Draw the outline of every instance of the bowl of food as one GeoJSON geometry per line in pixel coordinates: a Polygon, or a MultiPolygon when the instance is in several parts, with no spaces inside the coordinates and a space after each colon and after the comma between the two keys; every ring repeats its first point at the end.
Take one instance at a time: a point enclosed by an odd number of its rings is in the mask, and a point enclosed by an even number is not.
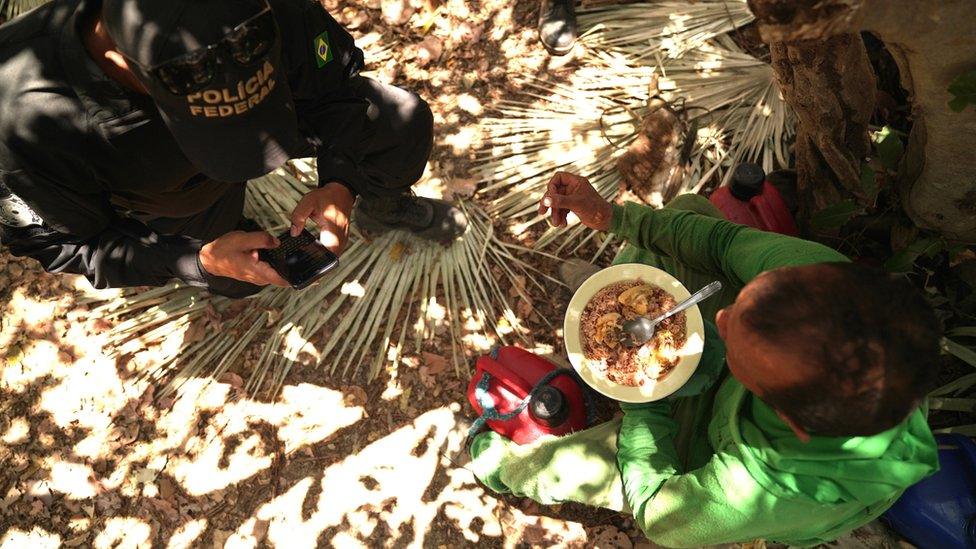
{"type": "Polygon", "coordinates": [[[653,338],[639,347],[625,347],[619,340],[623,322],[639,316],[654,318],[690,296],[689,291],[675,278],[663,270],[643,264],[620,264],[602,270],[587,279],[574,294],[569,304],[564,323],[564,340],[570,362],[583,379],[598,392],[619,401],[637,403],[659,400],[675,392],[688,381],[697,367],[704,347],[704,323],[697,305],[667,319],[658,325],[653,338]]]}

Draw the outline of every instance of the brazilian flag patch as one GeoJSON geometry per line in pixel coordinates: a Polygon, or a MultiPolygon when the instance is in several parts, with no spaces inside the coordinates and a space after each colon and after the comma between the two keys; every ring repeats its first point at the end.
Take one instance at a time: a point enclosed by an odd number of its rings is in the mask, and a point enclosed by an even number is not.
{"type": "Polygon", "coordinates": [[[333,59],[333,53],[329,39],[328,32],[324,32],[314,38],[313,43],[316,62],[318,68],[322,68],[333,59]]]}

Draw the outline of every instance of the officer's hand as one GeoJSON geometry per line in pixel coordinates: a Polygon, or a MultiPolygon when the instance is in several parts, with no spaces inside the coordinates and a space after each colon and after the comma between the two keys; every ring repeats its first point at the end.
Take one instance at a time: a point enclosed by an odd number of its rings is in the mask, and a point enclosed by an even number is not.
{"type": "Polygon", "coordinates": [[[601,196],[597,192],[586,178],[565,172],[557,172],[548,183],[548,188],[540,203],[539,214],[544,215],[546,211],[552,209],[551,224],[557,227],[561,227],[567,225],[567,215],[571,211],[577,216],[584,225],[590,228],[604,231],[609,230],[612,216],[612,205],[601,196]]]}
{"type": "Polygon", "coordinates": [[[305,195],[297,205],[291,216],[291,236],[297,236],[304,229],[306,220],[311,219],[319,227],[320,233],[319,238],[321,243],[338,256],[347,243],[349,228],[349,222],[355,198],[347,187],[339,183],[332,182],[305,195]]]}
{"type": "Polygon", "coordinates": [[[279,241],[268,233],[263,231],[254,232],[232,231],[203,246],[199,253],[200,264],[210,275],[226,277],[259,285],[289,286],[287,282],[268,264],[259,260],[258,250],[275,248],[280,245],[279,241]]]}

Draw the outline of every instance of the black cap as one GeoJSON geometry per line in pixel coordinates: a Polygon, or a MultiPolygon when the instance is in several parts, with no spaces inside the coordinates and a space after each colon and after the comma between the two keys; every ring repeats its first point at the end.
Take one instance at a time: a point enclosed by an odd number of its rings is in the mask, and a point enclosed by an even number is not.
{"type": "Polygon", "coordinates": [[[118,50],[131,61],[130,68],[147,90],[183,152],[203,173],[216,180],[234,182],[259,177],[279,167],[289,159],[305,154],[309,146],[299,131],[294,103],[281,62],[281,39],[279,31],[274,46],[264,58],[243,67],[220,56],[213,80],[203,91],[189,95],[176,95],[146,71],[167,61],[217,43],[236,27],[269,7],[265,0],[103,0],[102,19],[118,50]]]}
{"type": "Polygon", "coordinates": [[[762,192],[765,175],[764,171],[759,165],[752,163],[742,163],[735,168],[732,179],[729,186],[730,193],[736,198],[740,200],[748,200],[762,192]]]}

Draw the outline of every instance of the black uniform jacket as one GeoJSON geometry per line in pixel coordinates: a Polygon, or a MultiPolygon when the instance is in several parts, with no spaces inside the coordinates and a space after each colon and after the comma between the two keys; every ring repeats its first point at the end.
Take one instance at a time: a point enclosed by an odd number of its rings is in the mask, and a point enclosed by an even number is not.
{"type": "MultiPolygon", "coordinates": [[[[156,233],[141,220],[156,218],[187,218],[208,210],[234,186],[245,183],[211,181],[188,161],[165,126],[150,98],[127,90],[107,78],[88,55],[81,40],[79,25],[100,7],[99,0],[56,0],[0,26],[0,241],[16,255],[34,257],[50,272],[81,273],[98,288],[162,284],[175,277],[201,287],[211,285],[197,258],[202,242],[186,235],[156,233]]],[[[349,82],[363,66],[363,56],[351,37],[315,0],[270,0],[282,37],[282,59],[303,131],[309,141],[309,156],[317,155],[321,181],[340,181],[354,190],[369,184],[369,168],[361,165],[376,131],[366,112],[369,103],[350,90],[349,82]],[[327,31],[334,58],[324,65],[316,61],[315,39],[327,31]]]]}

